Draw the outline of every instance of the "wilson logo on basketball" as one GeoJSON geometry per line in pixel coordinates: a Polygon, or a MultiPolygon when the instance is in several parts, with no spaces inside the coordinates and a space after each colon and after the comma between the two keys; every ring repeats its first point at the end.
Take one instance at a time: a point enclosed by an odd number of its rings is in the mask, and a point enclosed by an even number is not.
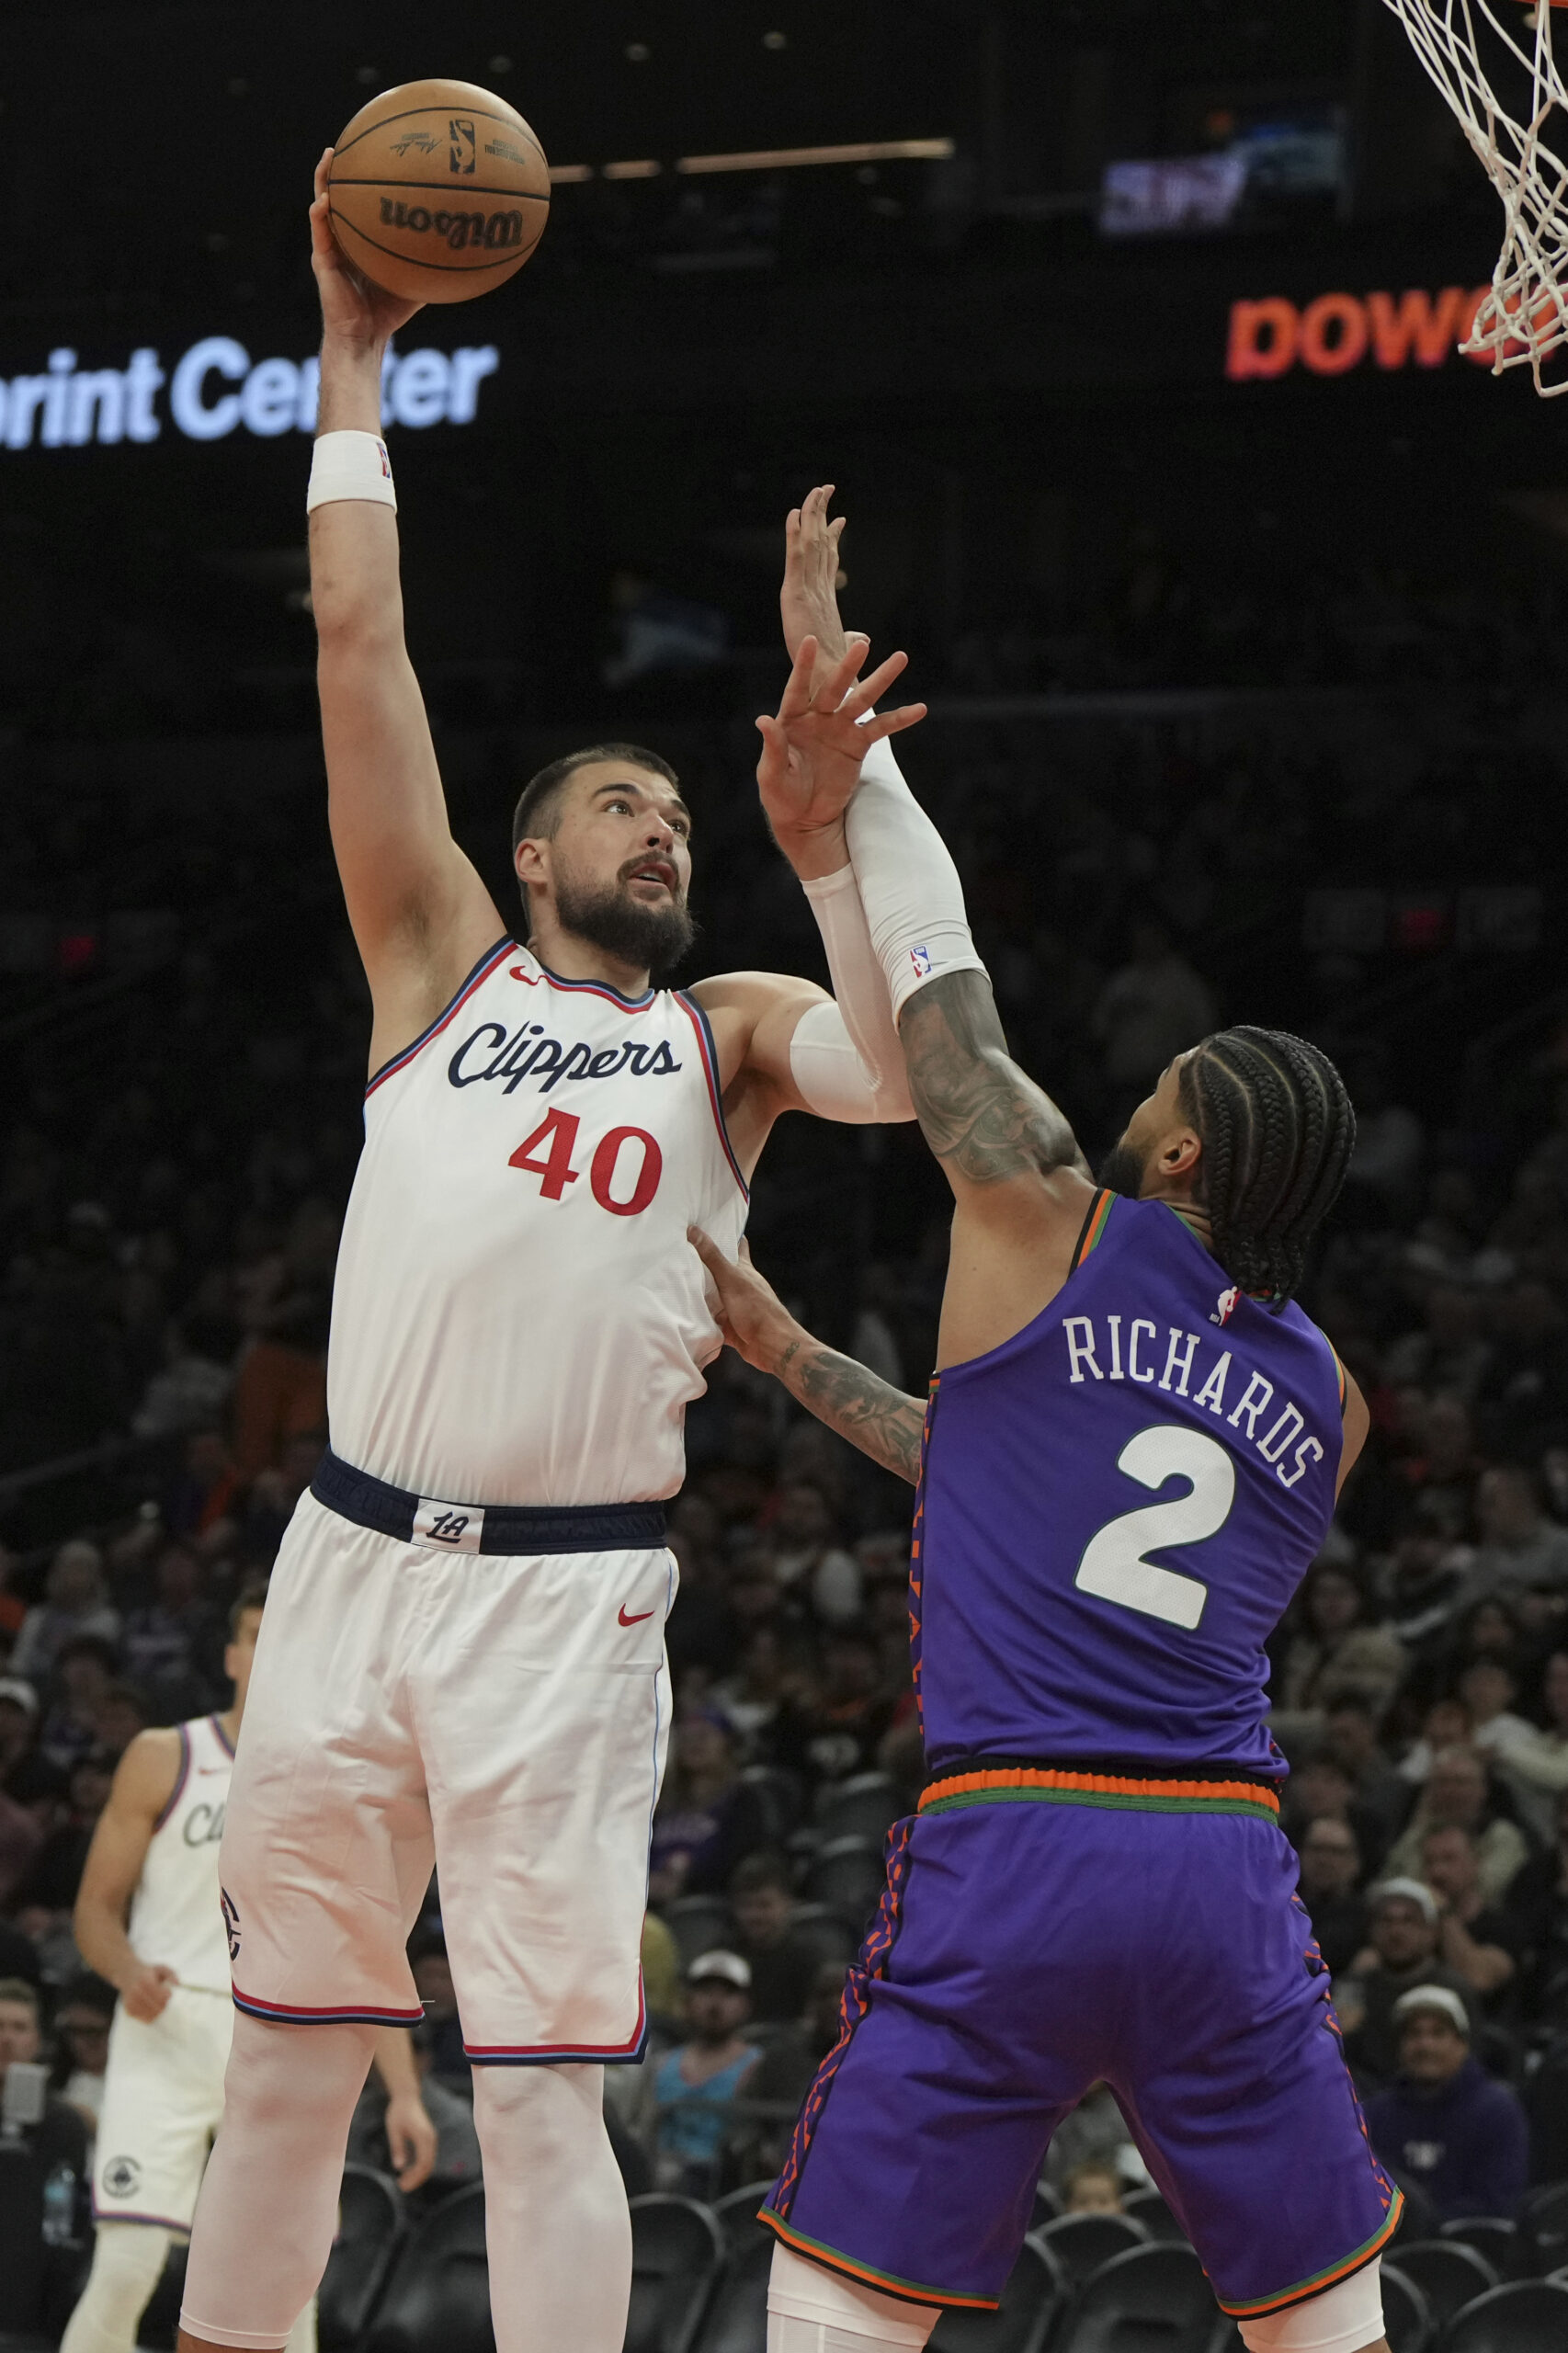
{"type": "Polygon", "coordinates": [[[523,236],[523,217],[520,210],[489,212],[429,209],[382,197],[380,201],[381,223],[419,235],[432,233],[443,240],[450,250],[459,251],[480,246],[497,252],[519,248],[523,236]]]}

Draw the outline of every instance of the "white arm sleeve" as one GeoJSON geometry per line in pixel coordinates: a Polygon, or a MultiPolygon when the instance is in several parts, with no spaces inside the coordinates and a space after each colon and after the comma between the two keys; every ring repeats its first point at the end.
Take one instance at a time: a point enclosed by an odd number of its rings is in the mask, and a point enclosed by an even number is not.
{"type": "Polygon", "coordinates": [[[886,979],[895,1021],[908,997],[927,983],[953,971],[985,969],[972,944],[958,870],[937,831],[911,793],[886,739],[872,745],[865,757],[858,784],[845,816],[854,873],[874,949],[886,979]]]}
{"type": "Polygon", "coordinates": [[[812,1007],[796,1029],[791,1044],[791,1069],[804,1098],[823,1116],[856,1122],[896,1122],[914,1119],[903,1052],[885,983],[851,867],[846,865],[833,875],[802,882],[825,947],[835,1006],[812,1007]],[[853,1101],[865,1108],[840,1108],[853,1101]]]}

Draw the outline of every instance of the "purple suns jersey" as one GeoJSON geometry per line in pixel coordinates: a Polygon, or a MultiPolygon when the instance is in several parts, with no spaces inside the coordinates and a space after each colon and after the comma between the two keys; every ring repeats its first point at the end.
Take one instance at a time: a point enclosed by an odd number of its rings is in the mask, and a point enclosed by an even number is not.
{"type": "Polygon", "coordinates": [[[1065,1285],[1042,1313],[1002,1347],[938,1375],[928,1407],[912,1582],[915,1667],[928,1765],[934,1772],[960,1758],[1231,1768],[1282,1775],[1283,1762],[1264,1723],[1265,1644],[1322,1542],[1332,1517],[1341,1446],[1342,1374],[1329,1343],[1294,1302],[1276,1312],[1229,1286],[1222,1269],[1168,1206],[1096,1192],[1065,1285]]]}

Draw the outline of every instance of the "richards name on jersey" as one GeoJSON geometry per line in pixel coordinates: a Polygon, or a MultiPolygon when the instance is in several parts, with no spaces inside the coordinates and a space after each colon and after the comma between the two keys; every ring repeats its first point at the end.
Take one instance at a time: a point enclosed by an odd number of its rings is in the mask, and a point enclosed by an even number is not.
{"type": "Polygon", "coordinates": [[[1065,1316],[1062,1328],[1066,1348],[1069,1386],[1101,1381],[1136,1382],[1205,1408],[1258,1452],[1283,1487],[1294,1487],[1312,1462],[1324,1460],[1324,1444],[1308,1429],[1305,1415],[1290,1398],[1276,1396],[1276,1384],[1256,1369],[1236,1361],[1233,1348],[1219,1349],[1215,1338],[1167,1324],[1163,1342],[1159,1325],[1151,1317],[1108,1314],[1065,1316]],[[1199,1355],[1205,1348],[1212,1353],[1210,1360],[1199,1355]]]}

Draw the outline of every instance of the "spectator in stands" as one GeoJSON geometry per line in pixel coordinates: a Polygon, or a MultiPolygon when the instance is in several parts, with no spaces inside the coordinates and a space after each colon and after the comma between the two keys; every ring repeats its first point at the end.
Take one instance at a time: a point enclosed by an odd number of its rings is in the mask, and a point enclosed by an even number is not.
{"type": "Polygon", "coordinates": [[[1309,1822],[1300,1841],[1300,1893],[1312,1921],[1314,1937],[1331,1972],[1336,1976],[1349,1967],[1367,1939],[1367,1909],[1364,1898],[1356,1892],[1361,1866],[1358,1844],[1347,1822],[1325,1815],[1309,1822]]]}
{"type": "Polygon", "coordinates": [[[1480,1537],[1466,1584],[1474,1594],[1494,1594],[1517,1601],[1521,1595],[1540,1591],[1561,1599],[1568,1597],[1568,1530],[1549,1520],[1544,1512],[1539,1477],[1524,1464],[1495,1464],[1483,1473],[1476,1489],[1476,1515],[1480,1537]]]}
{"type": "Polygon", "coordinates": [[[1092,2159],[1077,2163],[1068,2173],[1062,2186],[1063,2211],[1070,2213],[1120,2213],[1124,2211],[1122,2178],[1115,2164],[1103,2160],[1092,2159]]]}
{"type": "Polygon", "coordinates": [[[845,1626],[858,1619],[863,1597],[859,1566],[852,1554],[837,1542],[835,1518],[824,1495],[814,1485],[802,1483],[784,1487],[771,1531],[774,1543],[774,1576],[785,1594],[796,1588],[808,1599],[814,1618],[824,1626],[845,1626]]]}
{"type": "Polygon", "coordinates": [[[1217,1008],[1212,992],[1174,944],[1167,927],[1150,914],[1131,923],[1129,960],[1108,978],[1090,1014],[1090,1030],[1102,1046],[1105,1075],[1118,1101],[1131,1105],[1148,1090],[1176,1053],[1189,1048],[1216,1027],[1217,1008]]]}
{"type": "Polygon", "coordinates": [[[701,1709],[676,1715],[669,1768],[654,1817],[650,1864],[650,1897],[661,1904],[682,1893],[714,1893],[725,1887],[738,1861],[762,1843],[763,1820],[757,1793],[743,1782],[731,1728],[716,1710],[701,1709]]]}
{"type": "Polygon", "coordinates": [[[750,2013],[750,1970],[739,1954],[719,1949],[697,1957],[687,1972],[687,2017],[690,2039],[669,2052],[657,2071],[654,2090],[657,2117],[657,2175],[661,2187],[710,2198],[717,2188],[720,2160],[730,2121],[729,2106],[743,2091],[757,2064],[759,2051],[741,2034],[750,2013]]]}
{"type": "Polygon", "coordinates": [[[650,2018],[656,2022],[677,2018],[682,2006],[682,1984],[678,1949],[668,1927],[654,1912],[645,1913],[641,1939],[640,1955],[645,1999],[650,2018]]]}
{"type": "Polygon", "coordinates": [[[790,1931],[794,1902],[788,1865],[779,1855],[762,1851],[741,1861],[729,1882],[730,1905],[738,1931],[734,1948],[747,1962],[750,1972],[751,2016],[771,2022],[799,2019],[807,2006],[820,1958],[820,1948],[790,1931]]]}
{"type": "Polygon", "coordinates": [[[108,1749],[93,1749],[78,1759],[68,1776],[66,1813],[43,1841],[17,1899],[18,1909],[43,1915],[42,1924],[32,1927],[34,1936],[60,1929],[69,1934],[71,1917],[96,1823],[108,1798],[118,1757],[108,1749]]]}
{"type": "Polygon", "coordinates": [[[784,2159],[799,2109],[820,2065],[840,2036],[846,1966],[841,1961],[824,1960],[817,1963],[806,2008],[791,2031],[773,2037],[764,2048],[756,2072],[746,2080],[744,2099],[754,2133],[740,2152],[745,2169],[757,2177],[778,2170],[784,2159]]]}
{"type": "Polygon", "coordinates": [[[1378,1624],[1369,1598],[1356,1577],[1345,1567],[1320,1560],[1304,1580],[1290,1618],[1292,1626],[1273,1688],[1274,1708],[1286,1716],[1322,1711],[1330,1698],[1356,1694],[1381,1714],[1403,1676],[1404,1654],[1395,1636],[1378,1624]]]}
{"type": "Polygon", "coordinates": [[[1478,1407],[1483,1430],[1495,1435],[1495,1440],[1528,1451],[1568,1424],[1568,1321],[1551,1290],[1544,1282],[1528,1281],[1513,1285],[1494,1302],[1491,1314],[1495,1355],[1482,1385],[1478,1407]]]}
{"type": "Polygon", "coordinates": [[[1531,1724],[1494,1741],[1494,1765],[1515,1797],[1530,1829],[1544,1841],[1552,1836],[1557,1800],[1568,1787],[1568,1650],[1557,1650],[1546,1660],[1541,1681],[1542,1726],[1531,1724]]]}
{"type": "Polygon", "coordinates": [[[892,1719],[894,1705],[883,1689],[878,1649],[869,1634],[850,1626],[832,1631],[824,1642],[822,1677],[815,1697],[799,1696],[779,1711],[771,1745],[774,1760],[800,1772],[807,1780],[838,1780],[879,1767],[879,1745],[892,1719]]]}
{"type": "Polygon", "coordinates": [[[1392,1551],[1388,1585],[1389,1627],[1410,1657],[1422,1660],[1437,1654],[1462,1603],[1467,1553],[1455,1542],[1442,1515],[1423,1499],[1409,1509],[1408,1522],[1398,1534],[1392,1551]]]}
{"type": "Polygon", "coordinates": [[[325,1352],[339,1224],[337,1214],[323,1200],[309,1198],[294,1211],[283,1249],[260,1266],[245,1297],[244,1322],[252,1336],[239,1364],[233,1402],[234,1461],[241,1481],[252,1481],[263,1471],[281,1467],[290,1440],[324,1431],[326,1421],[325,1352]]]}
{"type": "Polygon", "coordinates": [[[52,2025],[57,2046],[51,2086],[62,2097],[82,2114],[91,2135],[95,2135],[102,2104],[109,2033],[117,2001],[115,1989],[92,1972],[85,1972],[65,1988],[55,2011],[52,2025]]]}
{"type": "Polygon", "coordinates": [[[94,1635],[113,1646],[119,1631],[119,1616],[111,1605],[104,1580],[102,1557],[97,1546],[83,1539],[73,1539],[58,1547],[46,1577],[43,1600],[28,1611],[11,1661],[12,1671],[40,1686],[51,1674],[65,1643],[75,1636],[94,1635]]]}
{"type": "MultiPolygon", "coordinates": [[[[87,2176],[87,2127],[75,2108],[46,2091],[40,2120],[21,2129],[42,2178],[47,2180],[59,2165],[67,2165],[79,2185],[87,2176]]],[[[0,2100],[4,2097],[6,2076],[13,2063],[38,2064],[43,2048],[39,1995],[35,1984],[18,1978],[0,1979],[0,2100]]]]}
{"type": "Polygon", "coordinates": [[[1420,1872],[1423,1839],[1430,1827],[1453,1824],[1471,1831],[1477,1840],[1482,1893],[1488,1905],[1496,1902],[1528,1857],[1528,1845],[1517,1824],[1498,1813],[1491,1793],[1486,1763],[1474,1748],[1458,1744],[1438,1751],[1408,1825],[1385,1859],[1384,1870],[1389,1877],[1410,1877],[1420,1872]]]}
{"type": "Polygon", "coordinates": [[[1521,1988],[1524,2015],[1568,2030],[1568,1790],[1564,1790],[1557,1800],[1556,1834],[1551,1848],[1525,1864],[1506,1892],[1506,1907],[1517,1933],[1521,1954],[1521,1988]]]}
{"type": "Polygon", "coordinates": [[[101,1744],[98,1719],[100,1708],[115,1679],[116,1654],[113,1643],[96,1634],[74,1635],[59,1649],[53,1678],[57,1695],[45,1713],[39,1735],[39,1752],[68,1773],[78,1760],[101,1744]]]}
{"type": "Polygon", "coordinates": [[[1381,2082],[1392,2077],[1399,2061],[1399,2038],[1393,2014],[1399,1999],[1417,1984],[1444,1984],[1469,2007],[1472,1997],[1466,1981],[1437,1957],[1440,1915],[1437,1898],[1422,1881],[1393,1878],[1374,1888],[1368,1896],[1369,1942],[1335,1989],[1336,2004],[1346,2033],[1346,2054],[1357,2072],[1381,2082]]]}
{"type": "MultiPolygon", "coordinates": [[[[1384,1355],[1383,1379],[1396,1385],[1414,1384],[1430,1392],[1447,1392],[1471,1406],[1494,1357],[1492,1346],[1483,1334],[1481,1301],[1473,1287],[1438,1282],[1427,1293],[1423,1328],[1397,1339],[1384,1355]]],[[[1358,1150],[1360,1131],[1359,1109],[1358,1106],[1358,1150]]]]}
{"type": "MultiPolygon", "coordinates": [[[[38,1714],[38,1699],[31,1686],[19,1677],[0,1677],[0,1913],[8,1906],[17,1888],[23,1883],[45,1836],[44,1828],[8,1787],[12,1774],[30,1749],[38,1714]]],[[[0,1976],[16,1973],[0,1953],[0,1976]]]]}
{"type": "Polygon", "coordinates": [[[1328,1697],[1319,1753],[1346,1772],[1352,1783],[1351,1815],[1365,1824],[1372,1836],[1372,1852],[1381,1856],[1403,1823],[1409,1805],[1409,1787],[1392,1764],[1379,1738],[1379,1713],[1363,1696],[1337,1691],[1328,1697]]]}
{"type": "Polygon", "coordinates": [[[202,1563],[193,1550],[182,1542],[163,1545],[154,1564],[155,1597],[148,1604],[127,1612],[119,1646],[123,1668],[133,1680],[147,1687],[187,1686],[194,1676],[203,1643],[210,1630],[211,1615],[204,1601],[206,1579],[202,1563]]]}
{"type": "Polygon", "coordinates": [[[1486,1904],[1480,1891],[1478,1846],[1473,1832],[1454,1824],[1429,1828],[1422,1841],[1422,1878],[1437,1899],[1439,1913],[1437,1950],[1444,1961],[1460,1974],[1488,2010],[1495,2010],[1517,1974],[1518,1933],[1506,1910],[1486,1904]]]}
{"type": "Polygon", "coordinates": [[[1373,2147],[1383,2163],[1421,2186],[1443,2222],[1471,2215],[1512,2217],[1528,2179],[1528,2129],[1522,2106],[1511,2088],[1489,2075],[1471,2050],[1471,2027],[1464,2003],[1456,1993],[1442,1984],[1424,1984],[1405,1993],[1395,2006],[1394,2022],[1399,2037],[1399,2079],[1370,2100],[1366,2118],[1373,2147]]]}

